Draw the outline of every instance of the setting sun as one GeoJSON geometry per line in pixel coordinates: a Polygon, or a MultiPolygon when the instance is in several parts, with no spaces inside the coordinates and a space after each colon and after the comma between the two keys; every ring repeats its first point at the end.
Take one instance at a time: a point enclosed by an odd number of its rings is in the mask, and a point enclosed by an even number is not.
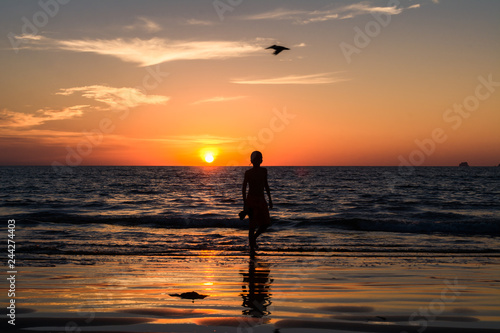
{"type": "Polygon", "coordinates": [[[215,159],[212,153],[207,153],[204,158],[206,159],[204,160],[208,163],[212,163],[214,160],[215,159]]]}
{"type": "Polygon", "coordinates": [[[199,154],[200,158],[206,163],[210,164],[214,162],[219,154],[219,150],[217,147],[209,146],[211,147],[207,147],[200,149],[199,154]]]}

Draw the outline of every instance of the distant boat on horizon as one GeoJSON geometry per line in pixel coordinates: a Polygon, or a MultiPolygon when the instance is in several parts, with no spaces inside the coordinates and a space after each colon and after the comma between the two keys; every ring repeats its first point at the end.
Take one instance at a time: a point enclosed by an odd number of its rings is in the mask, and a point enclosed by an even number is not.
{"type": "Polygon", "coordinates": [[[469,167],[469,166],[468,162],[462,162],[458,165],[461,167],[469,167]]]}

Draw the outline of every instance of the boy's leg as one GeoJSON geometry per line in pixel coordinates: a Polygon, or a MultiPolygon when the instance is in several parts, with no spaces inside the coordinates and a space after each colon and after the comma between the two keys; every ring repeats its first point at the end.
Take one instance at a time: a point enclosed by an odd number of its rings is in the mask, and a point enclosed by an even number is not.
{"type": "Polygon", "coordinates": [[[255,228],[251,227],[249,229],[249,243],[250,249],[254,249],[255,245],[255,239],[256,241],[255,232],[255,228]]]}
{"type": "Polygon", "coordinates": [[[255,241],[256,240],[258,236],[259,236],[264,232],[267,230],[268,226],[260,226],[254,236],[255,241]]]}

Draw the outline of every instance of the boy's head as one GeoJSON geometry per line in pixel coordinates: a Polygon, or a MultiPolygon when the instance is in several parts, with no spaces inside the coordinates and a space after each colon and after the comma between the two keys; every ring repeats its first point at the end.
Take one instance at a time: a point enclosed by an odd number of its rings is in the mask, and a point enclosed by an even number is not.
{"type": "Polygon", "coordinates": [[[259,151],[253,151],[250,158],[252,164],[256,165],[260,165],[262,163],[263,159],[262,153],[259,151]]]}

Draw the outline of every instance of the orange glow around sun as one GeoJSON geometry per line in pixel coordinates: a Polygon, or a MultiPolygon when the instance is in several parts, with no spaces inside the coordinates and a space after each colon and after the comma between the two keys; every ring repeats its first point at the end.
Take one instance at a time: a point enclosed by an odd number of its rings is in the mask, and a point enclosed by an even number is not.
{"type": "Polygon", "coordinates": [[[209,164],[213,163],[215,160],[218,154],[218,149],[214,148],[204,148],[200,150],[200,156],[202,160],[209,164]]]}

